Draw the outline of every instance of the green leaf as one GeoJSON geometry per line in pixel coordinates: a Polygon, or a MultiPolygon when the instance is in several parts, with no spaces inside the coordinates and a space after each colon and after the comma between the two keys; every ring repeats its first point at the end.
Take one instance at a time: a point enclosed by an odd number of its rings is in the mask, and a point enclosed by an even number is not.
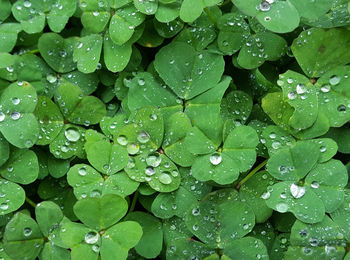
{"type": "Polygon", "coordinates": [[[102,246],[100,250],[101,258],[109,260],[125,260],[128,256],[128,250],[136,245],[140,240],[143,233],[141,226],[137,222],[131,221],[126,221],[117,224],[107,230],[105,234],[103,234],[102,239],[102,246]]]}
{"type": "Polygon", "coordinates": [[[76,68],[76,64],[73,61],[73,54],[74,46],[76,42],[75,38],[69,38],[65,39],[58,34],[54,33],[44,33],[39,39],[38,44],[38,48],[42,56],[47,63],[51,68],[57,72],[65,73],[72,71],[76,68]]]}
{"type": "Polygon", "coordinates": [[[78,70],[84,73],[90,73],[94,72],[97,68],[100,58],[102,48],[102,44],[103,40],[101,35],[97,34],[90,34],[79,39],[76,44],[73,53],[73,61],[77,62],[77,66],[78,70]]]}
{"type": "Polygon", "coordinates": [[[224,250],[223,253],[227,256],[232,258],[232,259],[236,258],[243,259],[253,259],[257,258],[262,259],[269,259],[267,250],[265,246],[261,240],[253,238],[254,237],[245,237],[240,239],[232,241],[224,250]]]}
{"type": "Polygon", "coordinates": [[[121,197],[117,195],[112,194],[108,194],[103,196],[99,198],[88,198],[80,200],[74,205],[74,212],[81,221],[87,226],[96,230],[102,230],[107,228],[113,225],[117,222],[126,214],[128,206],[126,201],[121,197]]]}
{"type": "Polygon", "coordinates": [[[257,20],[267,29],[273,32],[279,33],[283,33],[290,32],[297,28],[299,25],[300,19],[299,14],[296,8],[288,1],[277,1],[270,5],[269,11],[260,11],[256,16],[257,20]]]}
{"type": "Polygon", "coordinates": [[[317,145],[311,142],[301,141],[296,143],[292,146],[281,149],[272,155],[269,160],[267,164],[267,171],[274,177],[281,180],[297,181],[305,177],[308,173],[314,166],[318,160],[320,155],[320,151],[317,145]]]}
{"type": "Polygon", "coordinates": [[[51,6],[51,10],[50,11],[47,15],[47,22],[51,30],[55,32],[59,32],[63,30],[67,23],[70,17],[75,13],[77,5],[74,1],[66,0],[57,0],[56,3],[51,6]]]}
{"type": "Polygon", "coordinates": [[[253,210],[255,214],[256,220],[257,223],[261,223],[266,221],[272,214],[272,210],[264,203],[264,198],[269,195],[266,192],[266,190],[273,182],[274,184],[274,180],[266,171],[262,171],[255,174],[243,184],[240,188],[239,193],[241,200],[246,202],[253,210]]]}
{"type": "Polygon", "coordinates": [[[162,249],[163,239],[162,225],[160,221],[151,215],[143,212],[136,211],[131,213],[127,215],[127,220],[137,221],[141,225],[143,232],[142,237],[135,247],[136,252],[140,255],[147,258],[153,258],[157,257],[160,253],[162,249]]]}
{"type": "Polygon", "coordinates": [[[104,29],[108,23],[111,15],[109,6],[107,1],[103,0],[104,1],[91,1],[81,2],[80,6],[83,12],[81,16],[81,20],[82,24],[87,30],[92,32],[94,33],[98,33],[104,30],[104,29]]]}
{"type": "Polygon", "coordinates": [[[63,117],[55,103],[49,98],[44,96],[38,96],[38,104],[34,112],[34,116],[35,115],[39,122],[39,135],[36,144],[41,145],[46,145],[52,142],[60,132],[63,127],[64,123],[63,121],[63,117]]]}
{"type": "Polygon", "coordinates": [[[211,88],[219,82],[223,73],[224,66],[224,62],[221,56],[205,51],[197,52],[189,45],[184,43],[176,42],[177,43],[170,44],[164,47],[157,53],[154,64],[157,71],[166,84],[181,98],[186,99],[190,99],[211,88]]]}
{"type": "Polygon", "coordinates": [[[0,214],[3,215],[10,213],[14,211],[15,211],[22,206],[25,200],[25,192],[22,187],[17,184],[14,183],[6,180],[1,180],[0,183],[0,192],[2,196],[0,196],[0,214]]]}
{"type": "Polygon", "coordinates": [[[153,0],[155,1],[149,0],[141,1],[135,0],[133,1],[135,6],[140,12],[145,14],[147,15],[151,15],[156,13],[158,8],[158,0],[153,0]]]}
{"type": "Polygon", "coordinates": [[[24,184],[28,184],[33,182],[38,178],[39,168],[38,159],[36,155],[33,151],[25,149],[21,149],[11,148],[10,158],[0,169],[0,173],[2,177],[6,179],[17,183],[24,184]]]}
{"type": "Polygon", "coordinates": [[[325,14],[331,7],[333,3],[332,1],[324,0],[319,0],[315,2],[311,0],[305,0],[307,1],[301,0],[290,0],[290,1],[297,10],[300,15],[300,16],[304,17],[308,19],[316,19],[325,14]]]}
{"type": "Polygon", "coordinates": [[[255,225],[255,217],[253,212],[249,206],[239,201],[237,191],[230,189],[225,189],[211,193],[203,200],[198,203],[193,205],[189,208],[185,217],[185,221],[188,228],[194,235],[209,246],[217,248],[224,248],[229,245],[229,241],[239,239],[249,233],[255,225]]]}
{"type": "Polygon", "coordinates": [[[12,6],[12,13],[16,20],[20,22],[23,30],[27,33],[31,34],[41,32],[44,28],[45,24],[45,20],[44,7],[43,1],[36,1],[30,2],[23,0],[15,2],[12,6]]]}
{"type": "Polygon", "coordinates": [[[48,236],[59,224],[63,218],[63,214],[59,206],[53,202],[49,201],[44,201],[36,206],[35,211],[36,219],[38,223],[39,227],[41,231],[44,236],[48,236]]]}
{"type": "Polygon", "coordinates": [[[322,200],[313,192],[312,188],[305,186],[299,186],[295,183],[288,181],[280,182],[275,184],[271,187],[271,191],[269,196],[267,196],[266,202],[267,206],[281,213],[290,212],[294,214],[296,218],[306,223],[315,223],[319,222],[324,218],[325,212],[325,207],[322,200]]]}
{"type": "Polygon", "coordinates": [[[159,0],[158,6],[157,13],[156,11],[155,17],[159,22],[163,23],[167,23],[173,21],[179,16],[180,6],[181,8],[181,3],[178,1],[173,1],[171,0],[171,2],[167,3],[160,1],[159,0]]]}
{"type": "Polygon", "coordinates": [[[38,123],[35,117],[32,113],[37,105],[37,97],[36,92],[33,86],[27,82],[17,82],[10,85],[4,90],[0,98],[0,130],[7,141],[19,148],[28,148],[34,145],[39,135],[39,128],[38,123]],[[16,128],[16,132],[12,130],[16,128]]]}
{"type": "Polygon", "coordinates": [[[113,42],[118,45],[121,45],[127,42],[131,38],[135,31],[135,28],[143,22],[145,18],[145,15],[137,10],[134,5],[130,4],[116,10],[115,14],[112,16],[109,27],[109,34],[113,42]],[[135,15],[130,15],[131,13],[135,13],[135,15]]]}
{"type": "Polygon", "coordinates": [[[167,247],[166,255],[167,259],[171,260],[175,260],[184,258],[188,256],[188,252],[191,252],[191,256],[192,256],[199,259],[203,259],[207,256],[215,252],[214,251],[211,247],[209,247],[205,244],[195,240],[189,239],[178,239],[174,241],[172,245],[167,247]]]}
{"type": "Polygon", "coordinates": [[[293,53],[301,68],[303,69],[304,73],[310,77],[319,77],[331,69],[349,63],[350,59],[350,55],[347,49],[350,45],[350,37],[347,31],[338,28],[336,29],[325,30],[320,28],[313,28],[302,32],[293,42],[292,47],[293,53]],[[338,46],[344,46],[341,48],[338,46]]]}
{"type": "Polygon", "coordinates": [[[26,258],[31,259],[35,259],[39,254],[42,248],[44,241],[41,232],[37,223],[29,216],[25,214],[18,212],[14,216],[7,225],[5,229],[4,238],[4,248],[6,252],[11,258],[18,259],[22,259],[26,258]]]}
{"type": "Polygon", "coordinates": [[[345,194],[343,203],[339,206],[337,210],[334,211],[330,214],[334,222],[341,228],[342,232],[347,240],[349,241],[350,239],[350,232],[349,234],[350,226],[349,217],[348,212],[350,208],[350,203],[349,205],[350,199],[350,194],[349,189],[345,189],[345,194]]]}
{"type": "Polygon", "coordinates": [[[0,166],[2,166],[9,158],[10,152],[10,148],[9,144],[6,140],[2,135],[0,132],[0,166]]]}
{"type": "Polygon", "coordinates": [[[1,53],[2,52],[10,52],[16,44],[18,34],[22,29],[21,25],[17,23],[3,23],[1,24],[0,25],[0,36],[2,40],[0,48],[1,53]]]}
{"type": "Polygon", "coordinates": [[[198,18],[201,14],[205,6],[202,0],[184,0],[181,6],[180,13],[180,17],[183,21],[188,23],[192,22],[198,18]]]}
{"type": "Polygon", "coordinates": [[[65,118],[69,121],[76,124],[82,125],[86,125],[95,124],[99,123],[102,117],[106,115],[106,109],[104,104],[101,100],[94,96],[84,96],[82,90],[77,86],[71,83],[66,81],[62,81],[59,87],[55,96],[55,100],[65,118]]]}
{"type": "Polygon", "coordinates": [[[100,141],[91,145],[88,150],[86,150],[87,154],[87,158],[91,164],[98,170],[104,174],[111,175],[123,169],[127,165],[128,161],[128,154],[126,149],[118,144],[112,144],[108,141],[100,141]]]}

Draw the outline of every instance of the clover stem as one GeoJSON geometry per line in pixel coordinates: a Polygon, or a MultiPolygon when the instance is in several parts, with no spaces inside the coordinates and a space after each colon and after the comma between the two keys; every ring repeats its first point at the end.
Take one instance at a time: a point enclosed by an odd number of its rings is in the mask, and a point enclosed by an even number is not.
{"type": "Polygon", "coordinates": [[[247,181],[257,172],[266,165],[266,164],[268,160],[267,158],[266,160],[265,160],[258,165],[247,175],[240,181],[236,187],[237,190],[239,190],[242,185],[247,181]]]}
{"type": "Polygon", "coordinates": [[[35,49],[31,50],[25,53],[28,54],[34,54],[39,52],[39,50],[38,49],[35,49]]]}
{"type": "Polygon", "coordinates": [[[137,192],[136,191],[133,197],[133,201],[132,199],[131,205],[129,211],[130,212],[132,212],[134,210],[138,197],[139,193],[137,192]]]}
{"type": "Polygon", "coordinates": [[[213,23],[215,26],[216,28],[216,21],[214,17],[208,8],[206,8],[208,7],[204,8],[205,13],[207,14],[209,18],[213,23]]]}
{"type": "Polygon", "coordinates": [[[25,201],[33,207],[36,208],[36,203],[35,203],[30,199],[27,197],[26,196],[25,201]]]}

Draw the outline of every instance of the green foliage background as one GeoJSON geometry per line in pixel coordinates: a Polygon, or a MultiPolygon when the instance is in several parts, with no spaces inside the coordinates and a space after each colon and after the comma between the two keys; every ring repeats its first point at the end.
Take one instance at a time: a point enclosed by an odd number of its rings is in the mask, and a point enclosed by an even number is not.
{"type": "Polygon", "coordinates": [[[350,3],[346,0],[42,0],[0,0],[0,259],[78,260],[169,259],[243,260],[258,259],[350,259],[350,187],[348,182],[350,142],[350,3]]]}

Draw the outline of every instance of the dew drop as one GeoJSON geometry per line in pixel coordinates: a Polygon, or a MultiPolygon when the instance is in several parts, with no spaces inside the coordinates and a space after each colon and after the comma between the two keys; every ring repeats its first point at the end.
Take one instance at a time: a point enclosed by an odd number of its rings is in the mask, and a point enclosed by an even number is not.
{"type": "Polygon", "coordinates": [[[345,112],[346,110],[346,106],[344,105],[339,105],[337,108],[338,111],[341,112],[345,112]]]}
{"type": "Polygon", "coordinates": [[[57,81],[57,77],[56,76],[52,74],[48,74],[46,77],[46,80],[50,83],[55,83],[57,81]]]}
{"type": "Polygon", "coordinates": [[[299,186],[293,183],[290,187],[290,191],[293,197],[297,199],[303,197],[305,193],[306,190],[305,187],[299,186]]]}
{"type": "Polygon", "coordinates": [[[340,77],[336,76],[332,76],[329,81],[329,83],[333,86],[337,85],[337,83],[338,85],[340,81],[340,77]]]}
{"type": "Polygon", "coordinates": [[[155,174],[155,169],[152,167],[147,167],[146,166],[145,173],[147,176],[151,176],[155,174]]]}
{"type": "Polygon", "coordinates": [[[84,176],[87,174],[86,168],[84,167],[80,168],[78,171],[79,175],[84,176]]]}
{"type": "Polygon", "coordinates": [[[85,242],[88,244],[93,244],[97,243],[99,238],[99,234],[98,233],[94,231],[92,231],[88,232],[85,236],[85,242]]]}
{"type": "Polygon", "coordinates": [[[142,133],[141,131],[137,137],[137,140],[141,143],[146,143],[150,140],[150,136],[146,131],[142,131],[142,133]]]}
{"type": "Polygon", "coordinates": [[[122,135],[121,135],[117,137],[117,141],[120,145],[124,146],[127,145],[128,141],[126,136],[122,135]]]}
{"type": "Polygon", "coordinates": [[[222,156],[218,153],[215,153],[210,156],[210,161],[212,165],[218,165],[220,164],[222,160],[222,156]]]}
{"type": "Polygon", "coordinates": [[[5,119],[5,114],[2,112],[0,112],[0,122],[4,121],[5,119]]]}
{"type": "Polygon", "coordinates": [[[153,154],[155,155],[150,155],[146,158],[146,162],[148,166],[156,167],[159,166],[162,160],[162,158],[157,154],[153,154]]]}
{"type": "Polygon", "coordinates": [[[64,134],[67,139],[68,140],[72,142],[76,142],[80,139],[80,135],[79,131],[75,128],[71,127],[66,129],[64,134]]]}
{"type": "Polygon", "coordinates": [[[14,120],[18,120],[20,118],[21,114],[20,113],[15,111],[15,113],[14,111],[11,115],[11,118],[14,120]]]}
{"type": "Polygon", "coordinates": [[[14,105],[18,105],[20,103],[20,99],[16,97],[14,97],[13,99],[12,97],[12,102],[14,105]]]}
{"type": "Polygon", "coordinates": [[[297,96],[296,92],[294,91],[292,91],[288,93],[288,97],[290,100],[294,100],[297,96]]]}
{"type": "Polygon", "coordinates": [[[131,143],[127,145],[127,152],[131,155],[137,154],[139,152],[140,148],[140,146],[139,145],[134,143],[131,143]]]}
{"type": "Polygon", "coordinates": [[[9,207],[9,205],[8,204],[4,202],[5,203],[1,203],[0,205],[0,209],[4,211],[8,209],[9,207]]]}
{"type": "Polygon", "coordinates": [[[138,80],[138,85],[143,86],[145,85],[145,80],[141,78],[139,79],[138,80]]]}
{"type": "Polygon", "coordinates": [[[28,227],[24,228],[24,229],[23,233],[25,237],[27,237],[31,235],[32,233],[32,229],[28,227]]]}
{"type": "Polygon", "coordinates": [[[321,146],[320,149],[321,154],[322,153],[326,152],[327,148],[325,146],[321,146]]]}
{"type": "Polygon", "coordinates": [[[316,181],[314,181],[311,183],[311,187],[315,189],[319,188],[320,184],[316,181]]]}
{"type": "Polygon", "coordinates": [[[327,85],[323,85],[321,88],[321,91],[324,93],[326,93],[330,91],[331,87],[330,85],[326,84],[327,85]]]}
{"type": "Polygon", "coordinates": [[[278,203],[276,206],[276,210],[281,213],[284,213],[288,211],[289,207],[287,204],[283,203],[278,203]]]}
{"type": "Polygon", "coordinates": [[[298,85],[297,83],[296,90],[297,94],[304,94],[306,91],[307,90],[305,85],[300,83],[298,85]]]}
{"type": "Polygon", "coordinates": [[[166,173],[162,173],[159,177],[159,181],[163,184],[167,185],[171,183],[172,181],[172,179],[170,175],[166,173]]]}
{"type": "Polygon", "coordinates": [[[270,9],[270,4],[266,1],[262,1],[259,7],[260,10],[264,12],[269,11],[270,9]]]}

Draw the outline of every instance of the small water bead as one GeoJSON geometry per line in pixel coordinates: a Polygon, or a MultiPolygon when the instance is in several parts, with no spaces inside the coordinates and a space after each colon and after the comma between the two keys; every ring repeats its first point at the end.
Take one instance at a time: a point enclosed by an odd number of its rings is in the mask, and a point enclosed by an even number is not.
{"type": "Polygon", "coordinates": [[[59,55],[63,58],[65,58],[67,56],[67,52],[65,50],[61,50],[59,53],[59,55]]]}
{"type": "Polygon", "coordinates": [[[196,208],[193,208],[192,211],[192,215],[196,216],[200,215],[200,210],[197,206],[196,208]]]}
{"type": "Polygon", "coordinates": [[[305,85],[300,83],[298,85],[297,83],[296,90],[297,94],[301,95],[299,94],[304,94],[307,90],[305,85]]]}
{"type": "Polygon", "coordinates": [[[94,11],[93,14],[93,16],[98,16],[99,14],[99,12],[98,11],[94,11]]]}
{"type": "Polygon", "coordinates": [[[148,166],[157,167],[159,166],[162,160],[162,158],[157,154],[155,155],[151,155],[146,158],[146,162],[148,166]]]}
{"type": "Polygon", "coordinates": [[[4,121],[5,119],[5,114],[2,112],[0,112],[0,122],[4,121]]]}
{"type": "Polygon", "coordinates": [[[289,207],[287,204],[283,203],[278,203],[276,206],[276,210],[281,213],[284,213],[288,211],[289,207]]]}
{"type": "Polygon", "coordinates": [[[313,181],[310,186],[315,189],[319,188],[320,184],[316,181],[313,181]]]}
{"type": "Polygon", "coordinates": [[[276,134],[272,132],[272,133],[269,134],[269,137],[272,139],[274,139],[278,136],[276,134]]]}
{"type": "Polygon", "coordinates": [[[87,168],[83,167],[78,170],[78,174],[81,176],[85,176],[87,173],[86,169],[87,168]]]}
{"type": "Polygon", "coordinates": [[[146,166],[145,173],[147,176],[151,176],[155,174],[155,169],[152,167],[147,167],[146,166]]]}
{"type": "Polygon", "coordinates": [[[11,115],[11,118],[14,120],[18,120],[21,116],[21,114],[20,113],[15,111],[15,113],[14,111],[11,115]]]}
{"type": "Polygon", "coordinates": [[[302,197],[304,196],[306,191],[305,187],[299,186],[293,183],[290,187],[290,191],[293,197],[297,199],[302,197]]]}
{"type": "Polygon", "coordinates": [[[327,85],[323,85],[321,88],[321,91],[324,93],[328,93],[330,91],[331,87],[330,85],[326,84],[327,85]]]}
{"type": "Polygon", "coordinates": [[[78,130],[75,128],[71,127],[67,129],[66,129],[64,134],[67,139],[68,140],[72,142],[77,142],[80,138],[80,134],[78,130]]]}
{"type": "Polygon", "coordinates": [[[23,4],[23,6],[28,8],[32,6],[30,5],[32,5],[30,1],[24,1],[23,4]]]}
{"type": "Polygon", "coordinates": [[[244,230],[247,230],[249,228],[249,224],[244,224],[243,227],[244,230]]]}
{"type": "Polygon", "coordinates": [[[290,100],[294,100],[297,96],[297,93],[294,91],[292,91],[288,93],[288,97],[290,100]]]}
{"type": "Polygon", "coordinates": [[[268,192],[263,193],[261,196],[261,198],[265,200],[270,198],[270,194],[271,196],[270,192],[266,191],[268,192]]]}
{"type": "Polygon", "coordinates": [[[345,112],[346,110],[346,106],[344,105],[339,105],[337,108],[338,111],[341,112],[345,112]]]}
{"type": "Polygon", "coordinates": [[[141,143],[146,143],[150,140],[150,136],[146,131],[142,131],[142,133],[141,131],[137,137],[137,140],[141,143]]]}
{"type": "Polygon", "coordinates": [[[85,242],[88,244],[93,244],[97,243],[99,239],[99,235],[98,233],[94,231],[92,231],[88,232],[85,236],[85,242]]]}
{"type": "Polygon", "coordinates": [[[12,97],[12,102],[14,105],[18,105],[19,104],[21,100],[19,98],[15,97],[13,99],[12,97]]]}
{"type": "Polygon", "coordinates": [[[57,77],[55,75],[49,74],[46,76],[46,80],[50,83],[55,83],[57,81],[57,77]]]}
{"type": "Polygon", "coordinates": [[[131,155],[137,154],[139,152],[140,148],[141,147],[137,144],[135,143],[131,143],[127,145],[127,152],[131,155]]]}
{"type": "Polygon", "coordinates": [[[262,1],[259,7],[260,10],[264,12],[268,11],[270,10],[270,6],[269,2],[265,1],[262,1]]]}
{"type": "Polygon", "coordinates": [[[117,141],[120,145],[124,146],[127,145],[128,141],[126,136],[122,135],[121,135],[117,137],[117,141]]]}
{"type": "Polygon", "coordinates": [[[175,63],[175,61],[174,60],[170,60],[169,62],[171,65],[175,63]]]}
{"type": "Polygon", "coordinates": [[[326,152],[327,148],[325,146],[321,146],[320,149],[321,154],[322,153],[326,152]]]}
{"type": "Polygon", "coordinates": [[[288,168],[284,166],[279,166],[278,171],[279,169],[279,171],[282,175],[288,172],[288,168]]]}
{"type": "Polygon", "coordinates": [[[4,202],[5,203],[1,203],[0,205],[0,209],[4,211],[8,209],[9,207],[9,205],[8,204],[4,202]]]}
{"type": "Polygon", "coordinates": [[[172,179],[170,175],[166,173],[162,173],[159,177],[159,181],[163,184],[167,185],[171,183],[172,181],[172,179]]]}
{"type": "Polygon", "coordinates": [[[68,152],[69,150],[68,146],[64,145],[61,147],[61,151],[64,152],[68,152]]]}
{"type": "Polygon", "coordinates": [[[197,225],[193,225],[192,229],[195,231],[197,231],[199,228],[199,226],[197,225]]]}
{"type": "Polygon", "coordinates": [[[216,165],[215,166],[220,164],[222,160],[222,156],[218,153],[215,153],[210,156],[210,161],[212,165],[216,165]]]}
{"type": "Polygon", "coordinates": [[[280,198],[285,199],[287,198],[287,194],[284,192],[283,191],[280,195],[280,198]]]}
{"type": "Polygon", "coordinates": [[[157,115],[155,114],[151,114],[150,116],[150,120],[153,121],[157,120],[157,115]]]}
{"type": "Polygon", "coordinates": [[[145,80],[141,78],[139,79],[138,80],[138,85],[143,86],[145,85],[145,80]]]}
{"type": "Polygon", "coordinates": [[[25,237],[27,237],[31,235],[32,233],[32,229],[28,227],[26,227],[25,229],[24,227],[23,233],[25,237]]]}
{"type": "Polygon", "coordinates": [[[310,245],[314,247],[317,246],[318,246],[319,242],[320,241],[316,238],[310,238],[309,241],[310,245]]]}
{"type": "Polygon", "coordinates": [[[277,141],[272,142],[272,145],[271,145],[273,149],[279,149],[281,147],[281,143],[277,141]]]}
{"type": "Polygon", "coordinates": [[[294,82],[293,79],[289,78],[287,79],[287,83],[291,84],[292,83],[294,82]]]}
{"type": "Polygon", "coordinates": [[[332,76],[329,80],[329,83],[334,86],[340,83],[340,79],[341,81],[340,77],[336,76],[332,76]]]}

